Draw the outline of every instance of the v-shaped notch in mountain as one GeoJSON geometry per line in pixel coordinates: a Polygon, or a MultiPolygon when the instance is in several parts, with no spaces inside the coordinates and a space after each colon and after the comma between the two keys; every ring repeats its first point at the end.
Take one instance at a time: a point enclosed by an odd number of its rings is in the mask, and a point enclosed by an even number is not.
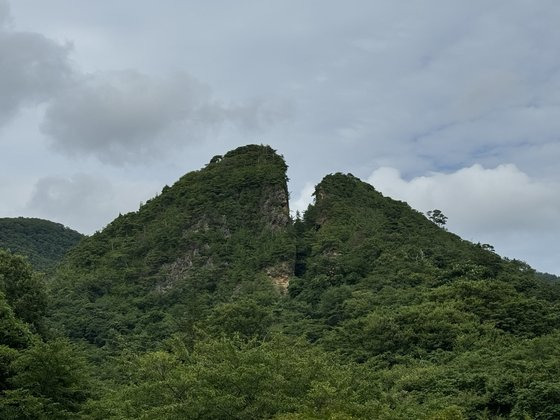
{"type": "Polygon", "coordinates": [[[193,331],[195,325],[211,318],[216,305],[246,302],[238,307],[253,332],[260,308],[265,307],[269,323],[274,302],[290,298],[315,308],[331,291],[341,296],[353,289],[381,290],[385,288],[436,287],[461,279],[518,279],[522,272],[532,270],[526,265],[504,260],[494,253],[448,232],[402,202],[385,197],[368,184],[351,175],[335,174],[326,176],[316,188],[314,204],[310,205],[302,220],[291,221],[289,213],[285,160],[268,146],[249,145],[215,157],[201,170],[188,173],[135,212],[119,216],[103,230],[84,240],[69,253],[50,284],[55,299],[53,322],[73,337],[85,339],[100,346],[117,345],[122,336],[136,337],[139,343],[155,343],[179,331],[193,331]]]}

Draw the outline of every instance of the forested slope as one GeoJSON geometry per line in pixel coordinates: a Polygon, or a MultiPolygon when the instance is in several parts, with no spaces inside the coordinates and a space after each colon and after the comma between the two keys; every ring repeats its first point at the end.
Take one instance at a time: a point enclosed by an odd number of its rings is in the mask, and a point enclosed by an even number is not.
{"type": "Polygon", "coordinates": [[[80,241],[83,236],[79,233],[58,223],[36,218],[20,218],[0,218],[0,248],[9,250],[16,254],[27,256],[35,269],[42,271],[53,268],[62,258],[66,252],[80,241]]]}
{"type": "Polygon", "coordinates": [[[4,287],[6,328],[3,389],[6,403],[0,404],[0,417],[23,418],[26,412],[54,414],[59,418],[118,419],[261,419],[395,419],[560,418],[560,287],[554,279],[538,275],[525,263],[500,257],[487,247],[462,240],[403,203],[386,197],[352,175],[330,174],[315,188],[315,200],[300,220],[289,220],[285,160],[267,146],[246,146],[214,158],[203,170],[189,173],[137,211],[117,218],[105,230],[85,239],[67,255],[50,281],[44,304],[37,307],[41,323],[21,314],[22,300],[14,299],[11,286],[4,287]],[[43,382],[21,372],[40,372],[37,349],[42,348],[55,360],[62,355],[74,363],[72,371],[57,371],[59,385],[52,392],[36,385],[43,382]]]}
{"type": "Polygon", "coordinates": [[[292,271],[295,246],[290,234],[286,166],[283,159],[270,148],[262,146],[246,146],[215,158],[203,169],[187,174],[171,187],[165,187],[160,195],[147,202],[139,211],[120,216],[102,231],[86,239],[69,254],[53,279],[52,292],[54,299],[53,319],[57,327],[73,338],[84,338],[100,347],[111,346],[118,348],[120,342],[134,343],[143,349],[152,347],[175,332],[193,334],[194,324],[209,315],[208,311],[216,304],[230,301],[236,296],[244,296],[246,291],[264,288],[280,294],[284,286],[283,282],[292,271]]]}

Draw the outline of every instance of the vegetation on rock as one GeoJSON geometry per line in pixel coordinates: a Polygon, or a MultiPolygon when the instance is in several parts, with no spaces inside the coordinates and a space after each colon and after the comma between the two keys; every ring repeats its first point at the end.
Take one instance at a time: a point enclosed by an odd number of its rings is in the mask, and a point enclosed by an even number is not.
{"type": "Polygon", "coordinates": [[[467,242],[403,203],[386,197],[352,175],[330,174],[316,187],[314,204],[296,221],[289,219],[286,164],[270,147],[251,145],[213,158],[205,168],[188,174],[132,214],[123,215],[70,251],[45,286],[22,258],[0,252],[0,418],[171,419],[252,419],[263,418],[286,419],[393,419],[558,418],[560,414],[560,284],[555,277],[536,273],[525,263],[500,257],[488,246],[467,242]]]}

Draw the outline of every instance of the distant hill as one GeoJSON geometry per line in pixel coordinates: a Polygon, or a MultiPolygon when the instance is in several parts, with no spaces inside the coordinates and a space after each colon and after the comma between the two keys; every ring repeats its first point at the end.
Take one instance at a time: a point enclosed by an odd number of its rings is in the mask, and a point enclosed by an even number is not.
{"type": "Polygon", "coordinates": [[[9,250],[13,253],[22,255],[27,257],[35,270],[44,271],[54,267],[61,259],[68,250],[74,246],[82,239],[83,235],[78,232],[66,227],[61,224],[37,218],[27,218],[20,217],[16,218],[0,218],[0,248],[9,250]]]}
{"type": "Polygon", "coordinates": [[[548,273],[536,272],[535,274],[537,278],[538,278],[544,281],[553,282],[559,282],[560,284],[560,276],[548,273]]]}

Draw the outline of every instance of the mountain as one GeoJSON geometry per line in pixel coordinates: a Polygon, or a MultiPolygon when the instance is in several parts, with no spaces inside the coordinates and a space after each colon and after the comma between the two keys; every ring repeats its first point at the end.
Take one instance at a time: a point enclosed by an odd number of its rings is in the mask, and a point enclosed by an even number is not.
{"type": "MultiPolygon", "coordinates": [[[[370,185],[350,175],[336,174],[327,176],[315,189],[315,204],[309,207],[302,221],[296,221],[295,228],[299,231],[296,270],[296,276],[290,283],[291,306],[297,307],[299,314],[289,325],[289,329],[354,362],[369,363],[384,369],[397,365],[423,363],[445,371],[442,366],[448,355],[461,353],[464,364],[468,355],[481,351],[501,353],[505,350],[499,340],[519,340],[525,342],[556,333],[560,320],[557,310],[560,296],[558,284],[538,278],[526,263],[502,258],[483,246],[466,241],[435,224],[406,204],[383,196],[370,185]]],[[[504,404],[496,410],[504,413],[512,411],[513,405],[504,404]]],[[[463,365],[459,370],[461,374],[469,372],[469,366],[463,365]]],[[[457,374],[458,368],[454,367],[448,374],[457,374]]],[[[474,376],[486,376],[479,370],[474,376]]],[[[448,391],[459,393],[451,385],[448,391]]]]}
{"type": "MultiPolygon", "coordinates": [[[[84,239],[66,255],[46,284],[49,299],[43,337],[23,343],[14,338],[30,324],[27,305],[13,291],[4,302],[9,348],[4,359],[0,345],[0,366],[8,379],[0,380],[6,403],[0,398],[0,418],[34,418],[50,410],[48,418],[126,419],[257,418],[292,419],[393,419],[558,418],[560,414],[560,284],[522,262],[500,257],[487,246],[467,242],[403,203],[389,198],[350,174],[329,174],[316,186],[314,203],[295,221],[289,215],[285,160],[268,146],[249,145],[213,158],[203,169],[189,173],[134,212],[120,216],[100,232],[84,239]],[[53,390],[42,386],[45,366],[57,366],[53,390]],[[71,360],[73,370],[63,369],[71,360]]],[[[13,255],[0,268],[0,277],[13,273],[13,255]]],[[[10,276],[10,291],[25,271],[10,276]]]]}
{"type": "Polygon", "coordinates": [[[61,224],[42,219],[17,217],[19,218],[0,218],[0,248],[8,249],[14,253],[28,257],[31,263],[36,270],[43,271],[53,268],[62,258],[65,253],[82,239],[83,235],[61,224]]]}
{"type": "Polygon", "coordinates": [[[171,187],[165,187],[160,195],[147,202],[139,211],[120,216],[101,231],[85,239],[67,255],[52,284],[57,325],[74,338],[83,338],[100,346],[115,345],[125,337],[127,342],[134,341],[143,348],[150,347],[173,332],[192,327],[216,303],[226,301],[233,295],[243,295],[247,289],[276,289],[279,295],[285,290],[294,260],[295,246],[290,230],[286,168],[284,160],[269,147],[247,146],[213,158],[205,168],[185,175],[171,187]]]}

